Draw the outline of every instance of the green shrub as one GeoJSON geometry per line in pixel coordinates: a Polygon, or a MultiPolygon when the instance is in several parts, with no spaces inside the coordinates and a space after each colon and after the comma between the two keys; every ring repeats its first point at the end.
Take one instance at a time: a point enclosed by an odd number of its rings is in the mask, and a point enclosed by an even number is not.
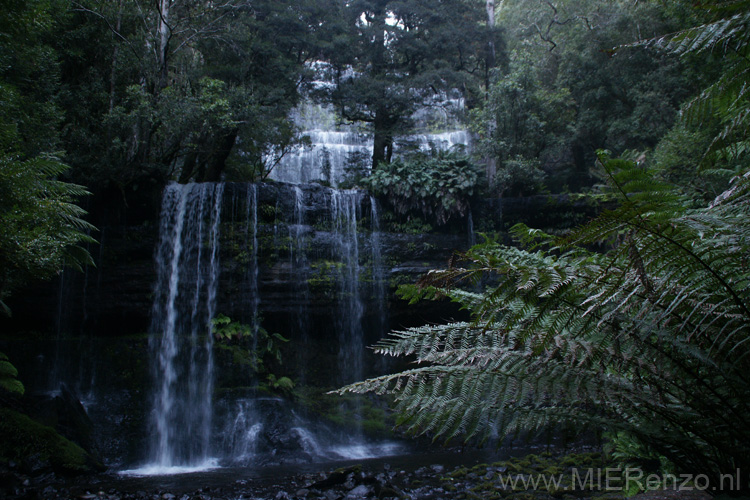
{"type": "Polygon", "coordinates": [[[365,186],[375,194],[386,198],[398,214],[417,213],[434,220],[441,225],[453,217],[466,215],[469,208],[469,200],[476,192],[481,176],[480,168],[471,162],[466,156],[450,152],[438,152],[434,154],[417,153],[406,159],[398,159],[388,164],[380,164],[370,177],[363,180],[365,186]]]}

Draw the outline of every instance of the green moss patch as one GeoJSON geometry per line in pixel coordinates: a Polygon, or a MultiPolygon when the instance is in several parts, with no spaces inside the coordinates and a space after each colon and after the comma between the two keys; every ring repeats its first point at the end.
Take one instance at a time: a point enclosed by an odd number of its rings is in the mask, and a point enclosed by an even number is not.
{"type": "Polygon", "coordinates": [[[49,466],[56,471],[70,474],[91,472],[105,469],[84,450],[80,446],[65,438],[52,428],[38,423],[25,415],[9,409],[0,409],[0,463],[7,463],[13,461],[25,464],[32,462],[39,464],[43,467],[49,466]]]}

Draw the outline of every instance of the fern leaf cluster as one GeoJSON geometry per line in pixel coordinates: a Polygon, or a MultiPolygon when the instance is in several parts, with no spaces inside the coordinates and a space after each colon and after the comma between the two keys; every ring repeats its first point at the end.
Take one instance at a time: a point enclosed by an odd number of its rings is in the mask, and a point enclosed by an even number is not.
{"type": "Polygon", "coordinates": [[[35,279],[46,278],[58,272],[66,265],[80,270],[84,266],[94,264],[85,245],[96,242],[90,235],[96,229],[82,218],[87,213],[75,203],[80,198],[89,194],[83,187],[57,179],[68,167],[53,157],[40,156],[25,160],[11,154],[0,154],[0,220],[3,230],[0,236],[0,305],[6,313],[10,312],[1,300],[14,288],[35,279]]]}
{"type": "Polygon", "coordinates": [[[392,393],[404,425],[411,431],[445,439],[483,440],[524,432],[540,432],[562,424],[588,430],[594,428],[628,432],[684,469],[698,473],[728,473],[750,465],[750,188],[750,176],[738,177],[730,189],[708,207],[688,210],[674,191],[633,163],[600,157],[620,204],[565,237],[554,237],[519,225],[513,231],[523,249],[488,242],[473,248],[449,269],[431,272],[418,287],[459,302],[472,312],[472,322],[413,328],[394,333],[374,347],[383,355],[408,357],[416,363],[412,369],[350,385],[342,391],[392,393]],[[481,294],[461,290],[461,284],[490,283],[481,294]]]}

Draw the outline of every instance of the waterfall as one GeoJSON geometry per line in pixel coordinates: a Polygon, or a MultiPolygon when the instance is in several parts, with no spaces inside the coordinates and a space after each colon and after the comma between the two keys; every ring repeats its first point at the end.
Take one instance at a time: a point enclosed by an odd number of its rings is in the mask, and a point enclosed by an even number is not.
{"type": "Polygon", "coordinates": [[[339,279],[340,295],[338,308],[337,329],[339,336],[339,363],[342,382],[346,383],[361,380],[363,372],[364,341],[362,331],[362,320],[364,309],[359,290],[360,268],[357,220],[362,192],[354,190],[333,190],[331,197],[331,213],[334,229],[335,247],[341,262],[339,269],[339,279]]]}
{"type": "Polygon", "coordinates": [[[255,406],[254,400],[241,400],[237,402],[234,412],[233,418],[228,419],[227,424],[221,433],[223,442],[223,449],[232,459],[236,463],[248,462],[254,457],[256,450],[260,433],[263,429],[263,425],[259,420],[255,406]]]}
{"type": "Polygon", "coordinates": [[[159,467],[198,466],[209,461],[212,417],[213,367],[211,321],[214,317],[219,273],[219,227],[223,189],[223,184],[171,184],[166,188],[163,199],[160,224],[160,239],[156,253],[157,280],[152,315],[152,336],[153,372],[156,384],[152,416],[154,429],[150,457],[152,464],[159,467]]]}
{"type": "Polygon", "coordinates": [[[474,224],[471,210],[470,208],[467,217],[467,223],[468,243],[469,247],[473,247],[476,243],[476,234],[474,228],[474,224]]]}
{"type": "MultiPolygon", "coordinates": [[[[302,131],[302,135],[310,138],[310,146],[285,155],[269,176],[274,180],[296,184],[324,181],[335,187],[346,181],[349,167],[369,169],[373,151],[373,133],[364,131],[355,125],[342,125],[332,108],[313,104],[309,99],[292,112],[291,118],[302,131]]],[[[455,91],[426,98],[423,107],[413,114],[412,119],[416,126],[414,133],[394,138],[394,149],[396,157],[408,150],[428,152],[432,150],[447,150],[458,145],[469,148],[470,137],[461,120],[464,110],[464,99],[455,91]]]]}
{"type": "Polygon", "coordinates": [[[351,156],[358,153],[370,157],[372,153],[372,139],[356,131],[312,129],[303,131],[303,135],[310,137],[311,146],[284,157],[278,166],[272,172],[271,176],[274,180],[298,184],[302,184],[320,180],[326,181],[336,186],[344,177],[346,165],[351,156]]]}
{"type": "Polygon", "coordinates": [[[247,188],[246,203],[246,246],[250,246],[250,258],[248,274],[248,287],[250,306],[251,324],[256,340],[259,326],[259,316],[260,296],[258,288],[258,277],[259,273],[258,258],[258,203],[257,186],[254,184],[248,184],[247,188]]]}
{"type": "Polygon", "coordinates": [[[290,248],[290,272],[297,298],[296,322],[295,326],[298,342],[302,344],[303,348],[298,350],[297,376],[300,385],[304,385],[307,381],[306,373],[307,369],[307,362],[305,355],[309,348],[308,328],[309,322],[308,311],[309,291],[307,283],[309,271],[306,253],[305,210],[304,193],[301,187],[294,185],[293,189],[294,193],[294,220],[289,229],[291,243],[290,248]]]}
{"type": "Polygon", "coordinates": [[[381,335],[386,333],[387,322],[386,283],[381,251],[379,214],[377,201],[374,197],[370,196],[372,229],[371,240],[372,262],[373,297],[376,305],[376,322],[378,333],[381,335]]]}
{"type": "MultiPolygon", "coordinates": [[[[305,412],[295,413],[293,403],[281,397],[267,397],[254,390],[254,373],[247,372],[241,385],[225,385],[224,373],[214,374],[213,345],[210,322],[216,313],[219,282],[219,238],[225,184],[170,184],[164,192],[160,224],[160,238],[155,255],[157,278],[154,293],[150,346],[155,387],[151,417],[152,430],[149,465],[122,473],[142,475],[195,471],[218,465],[255,466],[277,460],[331,460],[377,456],[395,453],[402,448],[392,443],[368,443],[361,429],[362,401],[356,400],[341,411],[352,423],[344,429],[332,426],[305,412]],[[223,385],[214,388],[214,378],[223,385]]],[[[317,188],[324,206],[311,197],[309,206],[305,204],[308,193],[302,186],[287,186],[277,190],[254,184],[227,186],[227,218],[232,229],[225,234],[227,255],[236,254],[247,267],[234,267],[230,260],[225,266],[243,271],[240,298],[233,311],[251,322],[257,341],[260,326],[261,286],[258,262],[267,252],[260,244],[273,236],[275,250],[288,233],[288,260],[271,255],[280,277],[287,274],[295,292],[281,333],[299,344],[296,383],[304,386],[306,365],[315,344],[309,344],[308,333],[313,333],[320,309],[311,309],[307,279],[311,268],[307,258],[331,259],[336,292],[331,315],[327,317],[337,338],[339,379],[329,381],[334,384],[348,383],[364,378],[365,331],[383,328],[381,323],[370,324],[372,316],[381,322],[385,316],[385,288],[377,203],[370,197],[372,231],[368,237],[359,224],[366,200],[364,191],[317,188]],[[316,232],[305,219],[311,214],[325,217],[331,222],[327,235],[318,234],[317,242],[326,242],[325,253],[307,253],[316,232]],[[259,222],[260,209],[270,205],[268,193],[284,193],[284,197],[276,195],[276,208],[272,236],[259,222]],[[371,270],[362,263],[371,259],[371,270]]],[[[234,301],[223,292],[221,310],[234,301]]],[[[224,355],[226,344],[216,348],[224,355]]]]}

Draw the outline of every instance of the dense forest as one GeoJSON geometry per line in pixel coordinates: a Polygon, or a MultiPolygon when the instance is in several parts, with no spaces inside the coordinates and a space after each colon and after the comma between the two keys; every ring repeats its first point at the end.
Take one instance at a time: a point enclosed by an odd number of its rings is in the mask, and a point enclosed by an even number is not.
{"type": "MultiPolygon", "coordinates": [[[[703,474],[711,480],[750,469],[750,388],[747,378],[750,349],[750,173],[750,1],[395,0],[3,0],[0,15],[0,302],[3,317],[13,316],[13,298],[68,269],[83,271],[94,264],[100,226],[158,219],[159,201],[167,185],[202,183],[272,184],[282,162],[314,147],[299,117],[305,108],[324,112],[332,129],[353,130],[372,139],[367,154],[351,153],[341,179],[327,174],[314,182],[325,188],[355,189],[372,195],[372,233],[379,231],[375,207],[383,207],[389,232],[466,234],[466,220],[479,205],[518,199],[574,200],[596,210],[553,227],[499,226],[488,216],[477,223],[479,245],[453,255],[447,268],[432,270],[414,283],[390,283],[402,301],[450,303],[465,319],[398,329],[376,343],[375,352],[413,362],[402,371],[348,384],[338,394],[386,394],[395,409],[400,429],[446,442],[493,443],[507,436],[571,435],[587,429],[598,436],[621,463],[651,463],[659,473],[703,474]],[[446,149],[414,145],[407,138],[447,131],[458,122],[470,135],[469,144],[446,149]],[[460,102],[445,121],[424,119],[439,102],[460,102]]],[[[0,434],[7,435],[26,388],[12,357],[0,352],[0,434]]],[[[244,336],[261,337],[281,363],[278,346],[289,339],[213,314],[207,321],[233,350],[244,336]]],[[[258,278],[258,193],[253,186],[253,238],[242,257],[258,278]]],[[[274,224],[273,243],[300,267],[299,230],[283,243],[274,224]]],[[[294,383],[272,377],[268,389],[289,397],[294,383]]],[[[329,194],[338,217],[348,217],[342,194],[329,194]]],[[[0,464],[15,460],[14,452],[0,448],[0,464]]],[[[354,291],[363,279],[355,256],[354,291]]],[[[277,203],[259,217],[278,217],[277,203]]],[[[363,315],[356,300],[346,313],[363,315]]],[[[223,194],[201,192],[207,203],[223,194]]],[[[219,241],[217,216],[210,236],[219,241]]],[[[343,275],[342,264],[324,264],[343,275]]]]}

